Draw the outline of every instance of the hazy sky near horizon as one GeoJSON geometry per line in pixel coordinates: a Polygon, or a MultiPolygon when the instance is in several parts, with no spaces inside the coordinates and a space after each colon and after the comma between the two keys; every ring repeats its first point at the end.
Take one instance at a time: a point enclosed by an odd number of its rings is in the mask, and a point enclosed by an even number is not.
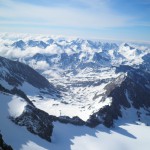
{"type": "Polygon", "coordinates": [[[0,32],[34,33],[72,36],[76,36],[80,37],[105,39],[124,40],[150,41],[150,0],[0,0],[0,32]]]}

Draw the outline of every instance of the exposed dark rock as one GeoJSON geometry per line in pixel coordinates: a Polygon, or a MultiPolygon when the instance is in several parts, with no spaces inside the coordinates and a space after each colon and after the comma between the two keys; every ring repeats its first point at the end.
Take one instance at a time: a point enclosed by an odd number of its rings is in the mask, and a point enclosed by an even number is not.
{"type": "MultiPolygon", "coordinates": [[[[115,119],[118,119],[118,117],[122,117],[121,108],[130,108],[132,104],[132,106],[137,109],[142,108],[150,108],[150,89],[148,88],[150,85],[150,74],[143,71],[139,69],[135,69],[128,66],[119,66],[121,67],[117,68],[117,72],[127,72],[127,76],[118,84],[119,80],[117,79],[113,82],[109,84],[105,87],[106,91],[105,95],[106,97],[110,97],[112,98],[112,102],[111,105],[104,106],[103,108],[102,108],[97,112],[91,115],[88,121],[87,120],[87,125],[93,127],[97,126],[98,124],[102,123],[106,126],[109,127],[113,126],[113,123],[115,119]]],[[[138,114],[137,114],[138,116],[140,115],[138,114]]]]}
{"type": "Polygon", "coordinates": [[[0,91],[8,94],[17,95],[26,100],[27,103],[33,106],[35,106],[33,104],[23,91],[20,90],[15,87],[11,90],[9,90],[5,88],[0,84],[0,91]]]}
{"type": "Polygon", "coordinates": [[[87,122],[87,125],[91,127],[95,127],[100,124],[102,123],[103,124],[107,127],[112,127],[113,125],[113,123],[114,119],[118,119],[118,117],[122,117],[120,109],[120,106],[115,104],[116,103],[112,103],[111,106],[107,105],[102,108],[97,112],[91,115],[87,122]]]}
{"type": "Polygon", "coordinates": [[[55,119],[63,123],[68,123],[81,126],[81,125],[85,125],[85,122],[83,120],[76,116],[71,118],[67,116],[62,116],[58,117],[55,119]]]}
{"type": "Polygon", "coordinates": [[[27,65],[21,63],[16,61],[12,61],[8,59],[1,57],[0,58],[0,67],[3,68],[0,73],[0,78],[4,80],[9,83],[9,84],[13,86],[17,86],[21,85],[25,82],[26,82],[39,89],[43,89],[48,91],[50,95],[51,94],[55,94],[59,95],[60,94],[54,86],[47,81],[49,80],[46,79],[41,75],[33,69],[27,65]]]}
{"type": "Polygon", "coordinates": [[[45,112],[34,107],[27,105],[25,110],[19,117],[15,118],[10,117],[10,119],[18,125],[23,126],[25,126],[30,132],[35,134],[48,141],[51,141],[51,138],[50,138],[52,134],[53,129],[52,120],[53,122],[53,117],[50,116],[45,112]]]}
{"type": "Polygon", "coordinates": [[[53,125],[52,123],[55,119],[55,117],[53,116],[48,115],[47,113],[39,109],[35,108],[35,106],[33,104],[23,91],[19,90],[20,89],[15,88],[11,90],[9,90],[5,89],[1,84],[0,87],[0,91],[5,93],[8,94],[17,95],[23,98],[28,103],[24,111],[20,116],[16,118],[10,117],[11,120],[15,123],[21,126],[25,126],[30,132],[35,134],[48,141],[52,141],[51,140],[50,136],[51,137],[53,129],[53,125]]]}
{"type": "MultiPolygon", "coordinates": [[[[125,81],[121,84],[121,88],[122,88],[128,92],[129,99],[130,99],[134,107],[138,109],[141,107],[150,107],[150,88],[149,90],[150,84],[150,74],[146,72],[141,69],[139,69],[129,68],[128,72],[127,73],[127,77],[125,81]]],[[[122,66],[123,68],[125,67],[123,66],[122,66]]],[[[122,94],[124,93],[119,93],[122,94]]]]}

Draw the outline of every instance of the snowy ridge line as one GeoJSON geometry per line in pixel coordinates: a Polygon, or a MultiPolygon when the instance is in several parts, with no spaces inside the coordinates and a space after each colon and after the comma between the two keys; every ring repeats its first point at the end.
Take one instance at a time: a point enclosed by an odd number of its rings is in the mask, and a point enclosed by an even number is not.
{"type": "Polygon", "coordinates": [[[48,141],[51,141],[50,137],[51,137],[53,127],[52,123],[53,119],[45,112],[36,108],[33,104],[27,97],[25,93],[20,90],[14,90],[14,89],[10,91],[4,88],[0,85],[0,92],[2,92],[1,95],[7,95],[12,97],[12,100],[8,103],[9,109],[9,119],[15,123],[16,124],[21,126],[25,126],[29,132],[33,133],[48,141]],[[43,128],[42,131],[39,131],[39,128],[43,128]],[[46,119],[46,120],[44,119],[45,117],[46,119]]]}
{"type": "Polygon", "coordinates": [[[119,44],[117,43],[105,42],[98,40],[88,40],[77,38],[71,39],[65,38],[41,37],[34,39],[30,36],[26,37],[25,37],[14,39],[9,39],[1,37],[2,48],[1,49],[0,55],[7,57],[12,59],[19,60],[28,64],[34,68],[37,69],[42,69],[42,66],[47,67],[47,69],[51,67],[50,65],[58,63],[60,61],[61,55],[62,54],[63,58],[65,53],[69,56],[64,56],[69,58],[70,59],[74,58],[72,57],[77,57],[76,62],[81,63],[82,61],[91,62],[92,62],[106,66],[116,64],[124,63],[132,65],[134,64],[138,64],[142,63],[142,56],[150,52],[150,49],[148,45],[144,44],[143,45],[132,43],[125,43],[119,44]],[[39,61],[33,58],[38,56],[40,53],[41,57],[39,61]],[[47,62],[46,58],[50,59],[50,57],[55,57],[53,58],[47,62]],[[101,57],[104,60],[100,61],[101,57]],[[42,60],[41,58],[46,57],[42,60]],[[81,60],[79,62],[77,60],[81,60]],[[58,55],[57,57],[55,56],[58,55]]]}

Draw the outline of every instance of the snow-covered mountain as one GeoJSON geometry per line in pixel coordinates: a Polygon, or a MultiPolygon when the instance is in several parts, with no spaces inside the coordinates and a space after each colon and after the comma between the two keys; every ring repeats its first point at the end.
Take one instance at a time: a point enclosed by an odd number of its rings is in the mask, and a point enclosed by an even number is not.
{"type": "MultiPolygon", "coordinates": [[[[66,126],[59,123],[67,123],[66,128],[67,127],[72,128],[68,123],[80,126],[75,128],[84,128],[85,126],[87,132],[92,129],[88,128],[93,126],[95,131],[100,127],[104,129],[104,126],[109,127],[118,126],[118,123],[121,119],[123,123],[133,123],[137,122],[140,124],[150,125],[150,49],[149,45],[144,44],[126,43],[115,43],[96,40],[89,40],[74,38],[42,37],[35,38],[28,36],[12,39],[1,36],[1,44],[0,59],[0,83],[1,99],[7,99],[2,102],[3,108],[0,114],[4,114],[5,116],[1,115],[0,118],[4,118],[4,123],[0,127],[6,143],[10,144],[16,149],[20,149],[17,144],[13,144],[9,138],[7,138],[8,132],[6,132],[4,124],[8,124],[8,128],[12,128],[16,123],[15,131],[17,131],[17,125],[24,126],[31,132],[49,141],[52,139],[52,143],[53,145],[49,146],[53,149],[59,149],[61,145],[56,148],[53,139],[56,142],[59,136],[58,129],[59,126],[66,126]],[[20,109],[14,109],[15,106],[20,109]],[[10,116],[8,120],[6,116],[10,116]]],[[[29,149],[30,145],[36,149],[44,148],[47,149],[51,149],[42,145],[37,146],[37,144],[40,139],[32,138],[36,142],[28,144],[23,149],[29,149]]],[[[21,128],[19,129],[25,135],[26,131],[21,128]]],[[[27,138],[32,137],[32,135],[28,135],[27,138]]],[[[25,136],[22,140],[26,140],[25,136]]],[[[14,134],[11,130],[10,133],[14,134]]],[[[64,150],[69,148],[64,148],[64,150]]],[[[94,150],[98,148],[97,146],[94,150]]]]}
{"type": "Polygon", "coordinates": [[[45,112],[36,108],[33,103],[28,97],[31,95],[32,96],[37,95],[35,96],[41,97],[42,94],[47,95],[50,97],[59,98],[60,96],[60,92],[42,76],[34,70],[28,66],[19,62],[15,61],[12,61],[2,57],[0,57],[0,92],[1,100],[3,99],[6,101],[2,102],[5,106],[1,108],[1,115],[8,110],[9,118],[9,119],[2,120],[0,127],[4,135],[7,129],[6,126],[8,123],[8,128],[11,128],[10,124],[10,120],[16,124],[21,125],[19,126],[24,126],[32,133],[36,134],[45,139],[49,141],[50,141],[50,137],[52,133],[53,125],[52,126],[53,117],[50,116],[45,112]],[[7,110],[7,106],[8,104],[8,108],[7,110]]]}

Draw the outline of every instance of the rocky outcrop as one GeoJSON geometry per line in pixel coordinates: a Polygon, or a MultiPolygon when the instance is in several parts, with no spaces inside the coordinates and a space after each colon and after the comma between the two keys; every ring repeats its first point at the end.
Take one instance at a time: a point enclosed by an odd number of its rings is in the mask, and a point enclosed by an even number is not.
{"type": "Polygon", "coordinates": [[[138,110],[138,109],[142,108],[146,108],[147,112],[150,108],[150,74],[147,73],[139,69],[135,69],[128,66],[121,66],[115,71],[120,72],[127,72],[127,74],[124,80],[118,84],[116,83],[119,83],[114,81],[114,82],[109,84],[105,87],[107,91],[105,92],[107,93],[106,97],[110,97],[112,98],[112,102],[111,105],[107,105],[102,108],[97,112],[91,115],[91,116],[87,122],[87,125],[93,127],[97,126],[98,124],[102,123],[106,126],[109,127],[113,126],[113,123],[115,119],[118,119],[118,117],[122,117],[121,108],[130,108],[131,106],[138,110]]]}
{"type": "Polygon", "coordinates": [[[81,126],[86,124],[83,120],[76,116],[71,118],[67,116],[59,116],[61,117],[56,117],[55,120],[56,122],[56,120],[60,122],[68,124],[66,123],[69,123],[75,125],[81,126]]]}
{"type": "Polygon", "coordinates": [[[24,111],[19,117],[15,118],[10,117],[11,120],[18,125],[23,126],[25,126],[29,132],[30,131],[32,133],[37,135],[44,139],[45,139],[50,142],[51,141],[51,137],[53,129],[53,124],[52,126],[53,119],[52,117],[47,114],[47,113],[32,106],[28,105],[27,105],[24,111]]]}
{"type": "Polygon", "coordinates": [[[36,108],[30,100],[23,91],[19,90],[20,89],[15,88],[11,90],[5,89],[0,83],[0,91],[7,94],[16,95],[22,97],[27,103],[26,107],[25,108],[23,113],[18,117],[17,118],[11,117],[10,118],[14,123],[21,126],[25,126],[26,127],[28,131],[37,135],[44,139],[45,139],[50,142],[51,141],[51,137],[53,129],[53,125],[52,122],[54,121],[54,117],[49,115],[45,112],[36,108]]]}

